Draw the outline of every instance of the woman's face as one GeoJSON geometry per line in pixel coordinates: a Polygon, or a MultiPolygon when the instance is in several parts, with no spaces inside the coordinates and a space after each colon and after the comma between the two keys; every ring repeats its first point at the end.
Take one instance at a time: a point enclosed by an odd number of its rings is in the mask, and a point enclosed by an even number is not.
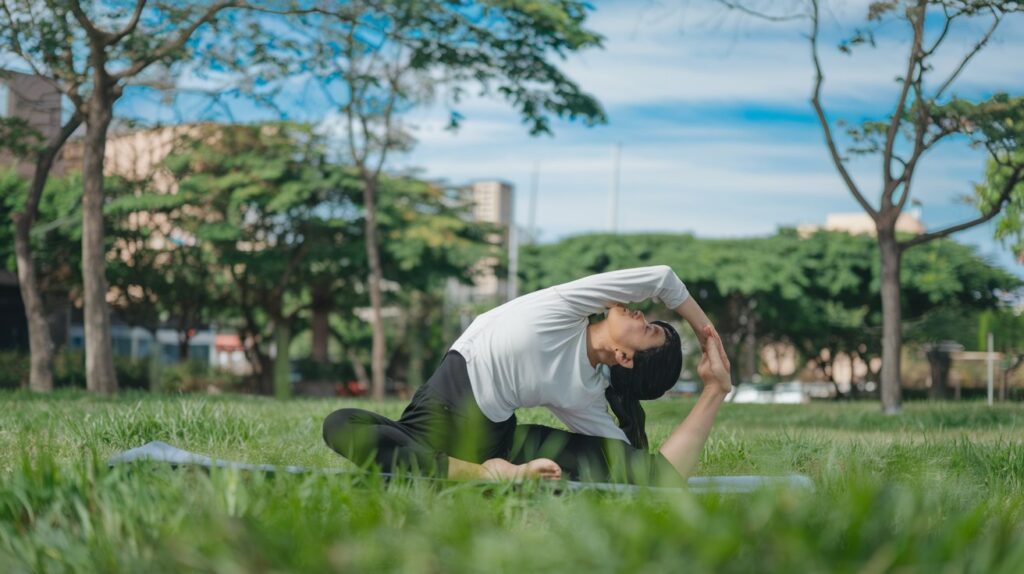
{"type": "Polygon", "coordinates": [[[618,304],[609,308],[606,320],[609,324],[609,334],[614,341],[630,351],[629,355],[631,359],[633,353],[658,347],[664,344],[666,340],[665,330],[660,326],[647,322],[642,312],[628,309],[625,305],[618,304]]]}

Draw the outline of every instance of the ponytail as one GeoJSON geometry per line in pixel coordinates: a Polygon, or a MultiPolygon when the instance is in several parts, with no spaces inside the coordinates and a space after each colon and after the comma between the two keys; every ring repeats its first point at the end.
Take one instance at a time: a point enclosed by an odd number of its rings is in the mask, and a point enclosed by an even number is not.
{"type": "Polygon", "coordinates": [[[652,322],[662,327],[666,334],[666,341],[662,346],[633,354],[633,368],[626,368],[619,365],[610,366],[610,383],[605,392],[606,399],[631,445],[635,448],[647,450],[649,445],[645,429],[645,412],[640,404],[640,400],[652,400],[658,398],[675,385],[682,368],[682,354],[679,334],[671,325],[662,321],[652,322]]]}

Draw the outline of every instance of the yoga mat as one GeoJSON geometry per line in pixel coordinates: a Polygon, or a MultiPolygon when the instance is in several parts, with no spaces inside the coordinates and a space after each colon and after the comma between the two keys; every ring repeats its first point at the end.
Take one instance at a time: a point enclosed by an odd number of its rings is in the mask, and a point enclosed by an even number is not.
{"type": "MultiPolygon", "coordinates": [[[[264,464],[252,464],[212,458],[180,449],[160,441],[152,441],[142,446],[122,452],[109,458],[107,464],[111,466],[141,461],[153,461],[167,463],[175,467],[180,466],[215,467],[251,471],[273,473],[281,472],[295,474],[314,472],[326,474],[348,474],[354,472],[340,469],[316,469],[291,465],[283,466],[264,464]]],[[[761,488],[778,487],[813,490],[813,483],[808,476],[796,474],[779,476],[709,476],[691,477],[688,481],[688,491],[695,493],[748,493],[761,488]]],[[[644,487],[628,484],[564,481],[558,481],[556,485],[572,491],[584,489],[628,493],[643,489],[677,493],[678,489],[662,487],[644,487]]],[[[434,478],[422,477],[427,480],[443,480],[434,478]]],[[[383,473],[387,478],[392,475],[383,473]]]]}

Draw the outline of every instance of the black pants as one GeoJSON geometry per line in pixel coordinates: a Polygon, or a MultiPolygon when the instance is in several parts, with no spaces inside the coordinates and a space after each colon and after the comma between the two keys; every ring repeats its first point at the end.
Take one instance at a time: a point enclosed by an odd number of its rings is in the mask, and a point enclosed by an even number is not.
{"type": "Polygon", "coordinates": [[[404,470],[442,477],[447,477],[448,456],[478,464],[492,458],[503,458],[517,465],[538,458],[550,458],[560,465],[564,477],[575,480],[667,485],[681,485],[683,480],[663,456],[634,448],[624,441],[584,435],[533,424],[518,425],[514,414],[508,420],[496,423],[488,419],[479,409],[472,394],[464,358],[455,351],[450,351],[430,379],[418,389],[397,422],[367,410],[351,408],[341,409],[329,414],[323,425],[324,440],[332,449],[361,466],[375,464],[384,472],[404,470]]]}

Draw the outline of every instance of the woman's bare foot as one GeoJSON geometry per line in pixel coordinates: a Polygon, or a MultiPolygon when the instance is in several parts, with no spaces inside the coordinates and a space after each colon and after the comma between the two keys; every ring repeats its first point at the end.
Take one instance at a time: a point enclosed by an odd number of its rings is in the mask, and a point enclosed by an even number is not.
{"type": "Polygon", "coordinates": [[[519,481],[524,479],[535,478],[557,480],[561,478],[561,470],[557,463],[549,459],[539,458],[520,465],[515,465],[504,459],[496,458],[485,461],[482,465],[491,480],[510,480],[519,481]]]}

